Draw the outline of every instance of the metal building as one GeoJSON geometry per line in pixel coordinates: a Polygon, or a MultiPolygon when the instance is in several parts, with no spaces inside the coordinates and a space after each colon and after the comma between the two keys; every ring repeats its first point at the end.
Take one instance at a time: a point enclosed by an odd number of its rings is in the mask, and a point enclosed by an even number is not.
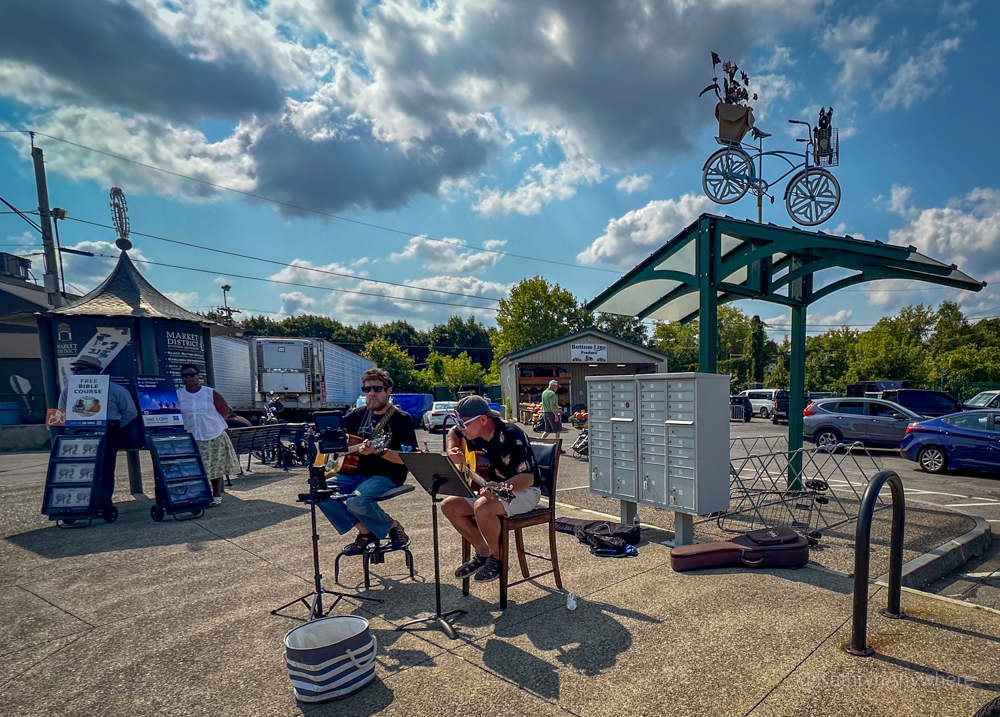
{"type": "Polygon", "coordinates": [[[541,393],[553,378],[560,382],[559,401],[565,412],[577,405],[587,403],[585,376],[592,375],[663,373],[667,371],[667,357],[651,349],[629,342],[595,329],[589,329],[545,342],[502,356],[499,360],[501,386],[504,402],[509,401],[513,416],[519,416],[518,404],[539,402],[541,393]]]}

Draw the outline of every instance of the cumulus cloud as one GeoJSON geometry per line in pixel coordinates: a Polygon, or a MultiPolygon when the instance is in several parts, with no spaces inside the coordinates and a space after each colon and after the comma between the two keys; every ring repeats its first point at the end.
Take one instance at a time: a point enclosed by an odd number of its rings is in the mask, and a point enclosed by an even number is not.
{"type": "Polygon", "coordinates": [[[851,19],[842,16],[836,24],[826,27],[821,38],[821,46],[842,66],[838,78],[838,84],[845,89],[870,86],[876,73],[881,70],[889,56],[888,48],[871,49],[869,46],[873,41],[878,19],[873,15],[851,19]]]}
{"type": "Polygon", "coordinates": [[[647,190],[652,177],[649,174],[639,175],[632,174],[622,178],[615,187],[620,191],[631,194],[637,191],[643,191],[647,190]]]}
{"type": "Polygon", "coordinates": [[[491,251],[477,251],[473,249],[463,249],[466,245],[466,241],[455,238],[445,238],[441,241],[431,240],[423,236],[411,238],[405,248],[401,252],[390,254],[390,260],[396,262],[415,260],[420,261],[425,269],[433,271],[450,271],[463,274],[481,271],[495,266],[504,256],[495,252],[507,243],[505,241],[491,240],[484,243],[484,248],[491,251]]]}
{"type": "MultiPolygon", "coordinates": [[[[62,266],[67,285],[73,284],[84,292],[89,292],[105,280],[117,264],[121,252],[113,242],[101,241],[83,241],[68,247],[80,251],[90,252],[98,256],[89,257],[65,253],[61,254],[62,266]]],[[[129,251],[129,255],[140,272],[145,272],[146,264],[141,263],[150,259],[137,246],[129,251]]],[[[42,267],[42,261],[37,266],[42,267]]],[[[72,292],[72,287],[66,287],[72,292]]]]}
{"type": "Polygon", "coordinates": [[[849,309],[842,309],[830,315],[814,314],[807,314],[807,323],[811,325],[816,325],[821,327],[830,326],[838,326],[847,322],[853,315],[853,311],[849,309]]]}
{"type": "MultiPolygon", "coordinates": [[[[337,262],[332,262],[325,264],[314,264],[308,260],[296,258],[289,262],[292,266],[283,268],[269,277],[271,280],[306,284],[321,287],[341,287],[356,281],[352,277],[365,277],[368,273],[337,262]]],[[[359,266],[359,262],[353,262],[353,266],[359,266]]],[[[291,292],[296,295],[301,292],[291,292]]]]}
{"type": "Polygon", "coordinates": [[[202,308],[202,300],[200,294],[196,291],[187,292],[165,291],[164,295],[175,303],[190,310],[194,307],[202,308]]]}
{"type": "Polygon", "coordinates": [[[928,38],[919,52],[905,60],[893,74],[885,87],[874,94],[878,109],[882,111],[890,110],[900,106],[907,110],[915,103],[928,97],[941,86],[947,74],[946,58],[948,54],[957,50],[962,42],[958,36],[937,41],[928,38]]]}
{"type": "MultiPolygon", "coordinates": [[[[699,3],[580,3],[573,0],[454,0],[432,4],[390,0],[375,5],[337,0],[273,0],[269,3],[233,3],[226,0],[12,0],[0,32],[0,74],[2,91],[30,107],[33,122],[62,111],[61,136],[90,144],[100,137],[88,129],[87,119],[110,118],[104,141],[166,168],[246,189],[292,204],[330,211],[397,208],[418,195],[438,196],[461,187],[482,215],[538,213],[546,204],[573,196],[579,187],[602,181],[602,165],[618,167],[654,156],[673,156],[690,150],[711,117],[690,90],[704,80],[708,48],[725,27],[727,53],[739,58],[783,32],[811,25],[823,0],[730,0],[699,3]],[[513,141],[555,142],[564,157],[532,166],[516,187],[478,185],[487,167],[513,141]],[[213,144],[191,128],[212,117],[236,126],[229,138],[213,144]]],[[[188,199],[203,199],[209,190],[136,177],[142,188],[188,199]]],[[[80,161],[53,168],[72,178],[109,179],[103,161],[91,156],[99,171],[80,161]]],[[[788,61],[778,49],[768,68],[788,61]]]]}
{"type": "Polygon", "coordinates": [[[630,267],[669,240],[679,231],[713,206],[710,200],[702,195],[686,194],[678,199],[656,200],[650,202],[643,208],[631,211],[619,218],[610,220],[603,234],[592,242],[586,249],[577,255],[578,261],[587,264],[604,263],[625,267],[630,267]]]}

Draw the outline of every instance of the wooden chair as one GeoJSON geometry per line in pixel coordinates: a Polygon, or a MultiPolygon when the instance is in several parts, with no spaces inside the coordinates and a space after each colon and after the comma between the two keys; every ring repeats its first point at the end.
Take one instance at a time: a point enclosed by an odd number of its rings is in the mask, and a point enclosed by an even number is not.
{"type": "MultiPolygon", "coordinates": [[[[552,573],[558,590],[563,590],[558,562],[555,525],[556,487],[562,439],[535,439],[530,441],[540,471],[542,499],[538,507],[526,513],[510,517],[501,516],[500,549],[501,570],[500,577],[500,609],[506,609],[508,588],[552,573]],[[522,530],[528,527],[548,524],[550,551],[550,557],[525,552],[522,530]],[[516,551],[522,579],[509,583],[509,534],[514,531],[516,551]],[[530,575],[527,562],[527,556],[551,562],[551,569],[530,575]]],[[[462,546],[462,563],[470,560],[472,546],[463,537],[462,546]]],[[[471,577],[463,578],[463,595],[468,595],[471,577]]]]}

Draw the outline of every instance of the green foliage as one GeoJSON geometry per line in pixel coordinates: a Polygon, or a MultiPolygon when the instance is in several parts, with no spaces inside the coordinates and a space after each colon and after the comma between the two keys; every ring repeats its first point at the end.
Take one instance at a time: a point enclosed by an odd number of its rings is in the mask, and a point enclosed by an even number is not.
{"type": "Polygon", "coordinates": [[[592,320],[589,314],[581,309],[572,293],[556,284],[552,285],[540,275],[520,281],[512,290],[509,297],[500,300],[497,318],[497,330],[490,334],[495,358],[553,339],[575,332],[592,320]]]}
{"type": "Polygon", "coordinates": [[[764,380],[764,388],[787,389],[790,385],[790,374],[786,364],[786,358],[779,355],[777,362],[773,369],[766,374],[764,380]]]}
{"type": "Polygon", "coordinates": [[[462,384],[484,384],[486,380],[486,372],[482,366],[473,360],[465,351],[454,357],[442,355],[432,350],[428,357],[426,368],[418,372],[420,376],[419,381],[422,385],[434,386],[445,385],[454,393],[462,384]]]}
{"type": "Polygon", "coordinates": [[[475,361],[483,366],[489,366],[493,361],[493,350],[489,333],[485,326],[474,317],[463,320],[460,316],[452,316],[446,323],[435,325],[427,334],[429,345],[435,352],[453,356],[464,351],[475,361]]]}
{"type": "Polygon", "coordinates": [[[769,357],[767,347],[767,339],[763,324],[756,314],[750,321],[750,325],[743,343],[743,354],[742,358],[744,370],[742,374],[745,384],[763,382],[766,370],[769,363],[769,357]]]}
{"type": "Polygon", "coordinates": [[[395,385],[394,391],[398,393],[419,393],[430,392],[433,384],[426,383],[424,374],[415,370],[415,362],[413,358],[397,345],[380,336],[376,336],[365,347],[361,352],[362,356],[372,361],[379,367],[388,371],[395,385]]]}
{"type": "Polygon", "coordinates": [[[668,323],[658,323],[655,329],[652,342],[655,349],[668,357],[668,367],[671,372],[697,371],[699,355],[698,330],[699,323],[695,321],[685,325],[676,322],[668,323]]]}

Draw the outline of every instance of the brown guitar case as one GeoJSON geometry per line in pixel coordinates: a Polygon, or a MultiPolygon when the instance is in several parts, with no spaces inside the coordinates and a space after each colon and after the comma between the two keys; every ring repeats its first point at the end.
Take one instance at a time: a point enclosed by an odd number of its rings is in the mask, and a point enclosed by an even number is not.
{"type": "Polygon", "coordinates": [[[806,565],[809,557],[809,545],[808,540],[786,526],[752,531],[728,541],[720,541],[676,547],[671,550],[671,565],[675,573],[699,569],[725,567],[776,568],[797,568],[806,565]]]}

